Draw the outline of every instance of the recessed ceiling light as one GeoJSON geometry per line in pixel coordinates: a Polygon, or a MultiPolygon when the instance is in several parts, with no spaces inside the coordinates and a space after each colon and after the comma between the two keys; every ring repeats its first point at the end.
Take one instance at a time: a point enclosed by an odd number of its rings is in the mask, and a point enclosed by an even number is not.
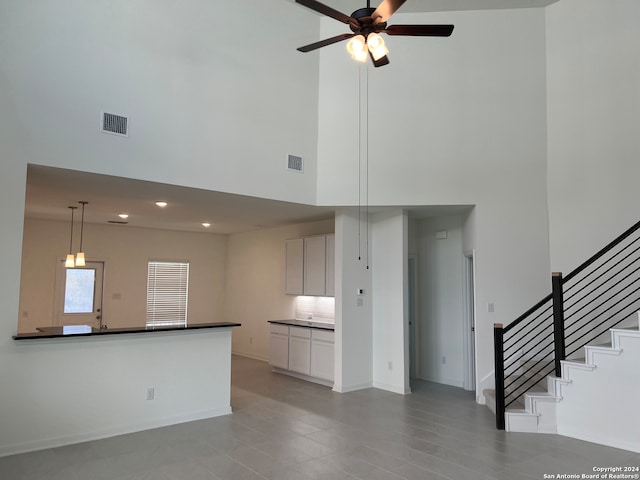
{"type": "Polygon", "coordinates": [[[159,207],[163,208],[167,206],[167,202],[165,201],[156,201],[155,204],[159,207]]]}
{"type": "Polygon", "coordinates": [[[129,215],[125,213],[121,213],[117,215],[122,219],[126,219],[130,216],[129,215]]]}
{"type": "Polygon", "coordinates": [[[208,222],[203,222],[202,225],[203,227],[208,228],[212,225],[208,222]]]}

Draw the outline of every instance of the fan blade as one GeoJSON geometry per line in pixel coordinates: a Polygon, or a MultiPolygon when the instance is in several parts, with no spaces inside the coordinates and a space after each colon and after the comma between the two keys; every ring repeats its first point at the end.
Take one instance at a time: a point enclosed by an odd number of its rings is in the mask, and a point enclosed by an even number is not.
{"type": "Polygon", "coordinates": [[[451,35],[454,28],[454,25],[392,25],[381,31],[389,35],[421,36],[438,36],[447,37],[451,35]]]}
{"type": "Polygon", "coordinates": [[[298,48],[297,50],[301,52],[307,52],[329,45],[345,40],[354,36],[356,33],[346,33],[348,34],[343,34],[336,36],[317,42],[298,48]]]}
{"type": "Polygon", "coordinates": [[[315,0],[295,0],[295,2],[313,10],[317,12],[325,15],[335,19],[343,23],[348,24],[352,23],[351,17],[336,10],[315,0]]]}
{"type": "Polygon", "coordinates": [[[383,0],[381,3],[372,14],[373,24],[375,25],[386,22],[393,14],[406,0],[383,0]]]}

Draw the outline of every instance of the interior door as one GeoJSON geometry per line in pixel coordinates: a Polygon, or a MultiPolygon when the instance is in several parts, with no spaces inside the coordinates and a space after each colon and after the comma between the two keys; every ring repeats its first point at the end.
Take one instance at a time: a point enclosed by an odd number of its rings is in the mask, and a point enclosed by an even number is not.
{"type": "Polygon", "coordinates": [[[56,325],[60,326],[69,325],[88,325],[99,330],[102,326],[102,310],[104,267],[104,262],[88,261],[84,267],[64,268],[64,262],[60,263],[58,279],[56,283],[56,325]]]}

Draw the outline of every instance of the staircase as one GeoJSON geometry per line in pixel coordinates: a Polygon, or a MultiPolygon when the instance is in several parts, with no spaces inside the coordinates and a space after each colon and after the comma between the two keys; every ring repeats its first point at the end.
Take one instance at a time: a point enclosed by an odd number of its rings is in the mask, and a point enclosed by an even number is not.
{"type": "MultiPolygon", "coordinates": [[[[602,415],[602,398],[610,400],[617,397],[640,399],[640,314],[638,314],[636,327],[614,328],[609,330],[610,340],[608,344],[590,345],[584,346],[584,357],[561,361],[562,367],[561,376],[549,375],[542,379],[536,377],[537,381],[528,379],[536,384],[530,388],[505,410],[505,430],[512,432],[555,433],[573,433],[593,431],[582,439],[601,442],[604,436],[586,425],[588,419],[602,415]]],[[[608,402],[609,416],[627,431],[632,431],[633,437],[639,438],[638,427],[629,430],[629,416],[636,416],[633,412],[615,408],[615,402],[608,402]]],[[[484,390],[488,406],[495,412],[495,390],[484,390]]],[[[637,440],[638,445],[633,450],[638,451],[640,444],[637,440]]],[[[629,446],[613,445],[629,449],[629,446]]]]}
{"type": "Polygon", "coordinates": [[[483,390],[488,406],[496,415],[496,428],[514,432],[555,433],[640,452],[640,417],[636,413],[640,396],[640,223],[639,221],[565,277],[560,272],[552,275],[552,292],[508,325],[494,324],[495,368],[495,390],[483,390]]]}

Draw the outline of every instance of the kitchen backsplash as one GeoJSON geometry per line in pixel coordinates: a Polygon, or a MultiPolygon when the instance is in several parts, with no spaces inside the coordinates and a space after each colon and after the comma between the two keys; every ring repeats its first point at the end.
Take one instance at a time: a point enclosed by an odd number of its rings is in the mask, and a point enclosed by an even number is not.
{"type": "Polygon", "coordinates": [[[298,296],[296,299],[296,306],[295,317],[299,320],[311,320],[319,322],[331,323],[335,323],[335,297],[329,297],[303,296],[298,296]]]}

